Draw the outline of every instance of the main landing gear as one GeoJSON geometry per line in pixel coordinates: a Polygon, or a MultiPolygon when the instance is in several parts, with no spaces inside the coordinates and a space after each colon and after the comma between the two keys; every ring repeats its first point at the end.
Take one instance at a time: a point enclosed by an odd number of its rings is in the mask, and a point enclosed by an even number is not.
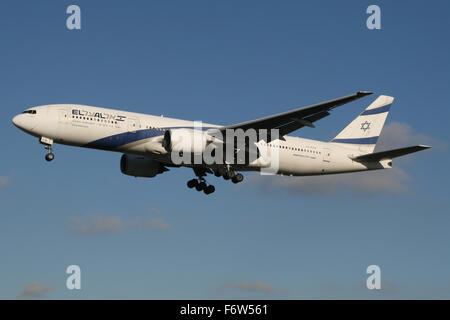
{"type": "MultiPolygon", "coordinates": [[[[224,172],[223,175],[222,175],[225,180],[230,180],[230,178],[232,182],[235,183],[235,184],[243,181],[244,177],[241,173],[237,173],[237,175],[235,172],[231,170],[228,170],[224,172]]],[[[217,177],[217,174],[216,175],[217,177]]]]}
{"type": "Polygon", "coordinates": [[[212,185],[207,184],[207,183],[204,177],[207,175],[207,171],[205,169],[197,168],[193,168],[195,175],[199,178],[190,180],[187,183],[188,188],[192,189],[193,188],[194,188],[198,191],[202,191],[207,195],[212,193],[215,191],[215,187],[212,185]]]}
{"type": "Polygon", "coordinates": [[[199,177],[198,179],[193,179],[188,181],[187,184],[188,188],[194,188],[198,191],[202,191],[207,195],[212,193],[215,191],[215,187],[212,185],[208,185],[203,177],[199,177]]]}
{"type": "Polygon", "coordinates": [[[231,180],[234,184],[239,183],[243,181],[244,177],[241,173],[236,173],[229,167],[222,170],[216,170],[206,169],[194,168],[194,173],[199,178],[190,180],[187,183],[188,188],[192,189],[194,188],[198,191],[202,191],[207,195],[212,193],[215,191],[215,187],[206,183],[205,176],[209,173],[213,174],[217,177],[221,176],[226,180],[231,180]]]}

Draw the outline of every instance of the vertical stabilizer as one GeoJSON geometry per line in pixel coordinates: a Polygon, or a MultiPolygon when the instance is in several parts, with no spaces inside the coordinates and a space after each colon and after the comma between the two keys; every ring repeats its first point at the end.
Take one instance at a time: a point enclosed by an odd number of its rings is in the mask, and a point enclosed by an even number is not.
{"type": "Polygon", "coordinates": [[[394,100],[394,98],[390,96],[381,95],[371,104],[343,130],[333,139],[329,142],[341,144],[344,147],[357,150],[364,153],[372,153],[374,149],[389,112],[391,105],[394,100]]]}

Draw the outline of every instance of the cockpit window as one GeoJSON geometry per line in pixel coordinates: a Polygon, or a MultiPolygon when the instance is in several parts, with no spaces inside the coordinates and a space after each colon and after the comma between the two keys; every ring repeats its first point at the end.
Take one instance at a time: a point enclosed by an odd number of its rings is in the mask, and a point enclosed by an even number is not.
{"type": "Polygon", "coordinates": [[[36,114],[36,110],[26,110],[22,113],[27,114],[36,114]]]}

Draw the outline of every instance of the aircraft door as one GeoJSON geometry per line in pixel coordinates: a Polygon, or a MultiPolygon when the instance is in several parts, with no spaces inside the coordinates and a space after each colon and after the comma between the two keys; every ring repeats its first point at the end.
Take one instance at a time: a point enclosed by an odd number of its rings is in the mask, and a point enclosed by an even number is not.
{"type": "Polygon", "coordinates": [[[131,118],[127,118],[127,122],[128,132],[135,133],[137,133],[136,132],[138,128],[138,123],[137,119],[131,118]]]}
{"type": "Polygon", "coordinates": [[[59,109],[58,111],[58,115],[59,123],[62,124],[66,124],[68,121],[68,113],[66,109],[59,109]]]}
{"type": "Polygon", "coordinates": [[[331,161],[331,150],[328,148],[324,148],[323,151],[323,162],[328,163],[331,161]]]}
{"type": "Polygon", "coordinates": [[[321,172],[324,173],[325,173],[330,171],[331,161],[331,155],[332,157],[331,150],[328,148],[324,148],[322,149],[322,153],[323,159],[322,157],[323,162],[322,163],[322,167],[321,172]]]}
{"type": "Polygon", "coordinates": [[[65,109],[58,109],[58,120],[56,136],[62,141],[66,141],[67,131],[67,126],[69,122],[68,111],[65,109]]]}

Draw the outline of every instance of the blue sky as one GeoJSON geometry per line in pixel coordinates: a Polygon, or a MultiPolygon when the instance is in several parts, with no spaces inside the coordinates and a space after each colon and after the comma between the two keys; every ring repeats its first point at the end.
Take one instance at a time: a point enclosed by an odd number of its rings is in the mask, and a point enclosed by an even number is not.
{"type": "MultiPolygon", "coordinates": [[[[285,298],[290,299],[319,298],[450,298],[450,276],[448,192],[449,87],[450,83],[448,1],[436,1],[431,4],[421,1],[303,1],[75,1],[2,1],[0,5],[0,111],[1,156],[0,179],[0,298],[35,297],[25,287],[37,282],[39,298],[90,299],[106,298],[169,299],[285,298]],[[172,170],[154,179],[137,179],[122,175],[119,169],[120,154],[60,146],[55,147],[56,160],[46,164],[42,145],[13,126],[10,119],[29,106],[56,103],[79,103],[222,124],[240,122],[360,91],[367,90],[396,97],[380,147],[427,143],[434,148],[395,162],[393,170],[333,177],[295,178],[248,176],[240,186],[210,177],[217,191],[209,197],[186,188],[185,182],[193,176],[191,169],[172,170]],[[375,292],[365,289],[366,267],[372,264],[381,266],[383,290],[375,292]],[[82,291],[65,289],[66,268],[75,263],[82,269],[82,291]],[[81,6],[82,31],[68,31],[65,25],[67,5],[81,6]],[[367,30],[365,9],[372,3],[381,6],[382,30],[367,30]]],[[[294,134],[326,141],[335,135],[375,98],[375,94],[335,110],[330,117],[320,121],[315,129],[305,128],[294,134]]]]}

